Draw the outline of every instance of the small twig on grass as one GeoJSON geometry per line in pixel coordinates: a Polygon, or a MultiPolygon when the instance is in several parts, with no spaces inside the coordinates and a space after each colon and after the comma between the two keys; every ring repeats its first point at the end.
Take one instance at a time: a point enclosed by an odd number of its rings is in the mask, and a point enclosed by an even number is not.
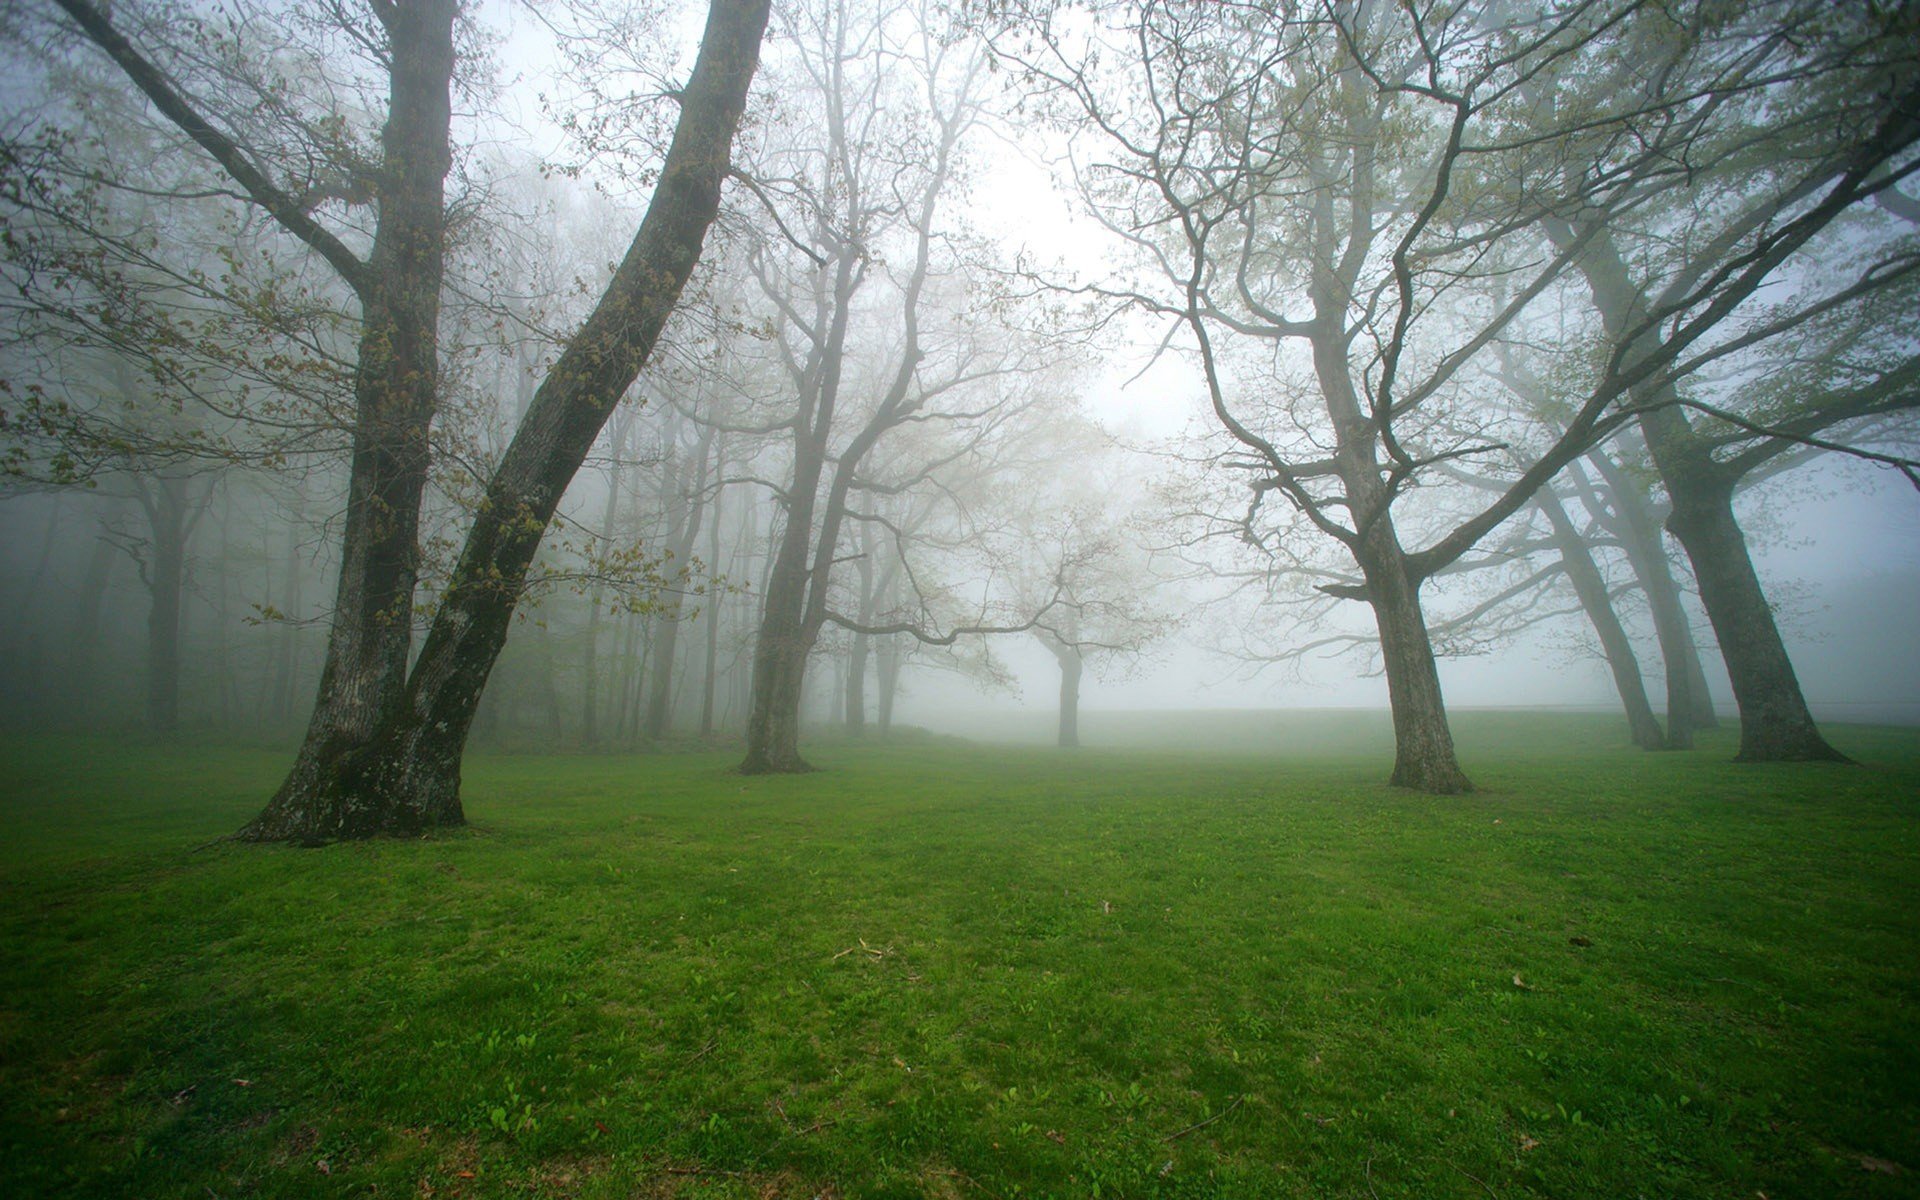
{"type": "Polygon", "coordinates": [[[717,1043],[710,1039],[704,1046],[694,1053],[686,1060],[686,1064],[690,1065],[704,1057],[714,1049],[717,1043]]]}
{"type": "Polygon", "coordinates": [[[1176,1132],[1164,1136],[1163,1140],[1174,1141],[1220,1120],[1231,1113],[1245,1101],[1245,1094],[1238,1096],[1225,1108],[1212,1116],[1195,1123],[1176,1132]]]}
{"type": "Polygon", "coordinates": [[[1447,1164],[1470,1180],[1480,1185],[1493,1200],[1499,1200],[1498,1194],[1483,1180],[1467,1171],[1449,1159],[1443,1159],[1447,1164]]]}
{"type": "Polygon", "coordinates": [[[942,1170],[937,1170],[932,1173],[956,1179],[976,1190],[993,1200],[997,1200],[996,1194],[965,1173],[955,1168],[949,1168],[942,1170]]]}
{"type": "Polygon", "coordinates": [[[829,961],[835,961],[858,950],[863,952],[876,959],[885,957],[891,953],[891,947],[879,949],[869,946],[863,939],[859,939],[857,946],[850,946],[832,955],[829,961]]]}

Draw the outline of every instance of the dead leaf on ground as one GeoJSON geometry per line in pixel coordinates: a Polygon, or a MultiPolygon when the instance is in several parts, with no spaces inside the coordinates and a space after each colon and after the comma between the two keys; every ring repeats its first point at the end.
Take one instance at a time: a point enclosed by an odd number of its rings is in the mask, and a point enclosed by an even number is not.
{"type": "Polygon", "coordinates": [[[1526,1134],[1521,1134],[1518,1139],[1518,1148],[1522,1153],[1527,1152],[1537,1148],[1540,1144],[1538,1140],[1526,1134]]]}
{"type": "Polygon", "coordinates": [[[1904,1170],[1900,1165],[1894,1162],[1869,1155],[1858,1155],[1858,1162],[1862,1169],[1870,1173],[1882,1174],[1890,1176],[1897,1176],[1904,1170]]]}

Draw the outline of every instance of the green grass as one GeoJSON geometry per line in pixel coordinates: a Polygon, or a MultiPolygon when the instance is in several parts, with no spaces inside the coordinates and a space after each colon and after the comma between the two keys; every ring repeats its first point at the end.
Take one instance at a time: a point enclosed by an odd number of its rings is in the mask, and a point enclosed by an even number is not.
{"type": "Polygon", "coordinates": [[[732,755],[479,758],[467,770],[471,830],[427,840],[300,849],[199,846],[251,815],[285,761],[266,752],[85,741],[0,741],[0,1193],[8,1196],[1153,1197],[1884,1197],[1920,1193],[1920,736],[1911,730],[1833,729],[1865,768],[1734,766],[1724,735],[1693,755],[1646,755],[1615,746],[1617,721],[1466,713],[1458,730],[1478,794],[1437,800],[1380,787],[1386,759],[1336,736],[1349,719],[1218,715],[1217,743],[1240,754],[985,747],[924,738],[887,746],[814,742],[815,776],[747,779],[725,773],[732,755]]]}

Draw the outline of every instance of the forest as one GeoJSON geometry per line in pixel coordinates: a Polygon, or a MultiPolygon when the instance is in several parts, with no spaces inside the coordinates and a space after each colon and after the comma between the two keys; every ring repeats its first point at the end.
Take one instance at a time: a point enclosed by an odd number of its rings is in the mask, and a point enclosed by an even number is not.
{"type": "Polygon", "coordinates": [[[1920,537],[1920,4],[1879,0],[10,0],[0,16],[0,747],[0,1190],[19,1195],[1058,1196],[1910,1196],[1920,1164],[1920,537]]]}

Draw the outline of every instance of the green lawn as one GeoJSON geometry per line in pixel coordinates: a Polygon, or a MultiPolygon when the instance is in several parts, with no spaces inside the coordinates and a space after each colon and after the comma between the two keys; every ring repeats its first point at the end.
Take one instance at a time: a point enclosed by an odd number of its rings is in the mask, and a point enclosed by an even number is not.
{"type": "Polygon", "coordinates": [[[470,830],[427,840],[301,849],[198,845],[234,828],[262,802],[285,758],[256,750],[147,748],[108,740],[0,741],[0,1195],[13,1196],[1152,1197],[1876,1197],[1920,1194],[1920,733],[1837,727],[1832,737],[1867,766],[1737,767],[1724,734],[1689,756],[1617,748],[1616,720],[1464,713],[1457,726],[1477,795],[1439,800],[1385,789],[1386,757],[1337,735],[1353,718],[1212,717],[1215,753],[987,747],[923,738],[885,746],[815,741],[815,776],[747,779],[726,773],[732,754],[481,758],[468,765],[470,830]]]}

